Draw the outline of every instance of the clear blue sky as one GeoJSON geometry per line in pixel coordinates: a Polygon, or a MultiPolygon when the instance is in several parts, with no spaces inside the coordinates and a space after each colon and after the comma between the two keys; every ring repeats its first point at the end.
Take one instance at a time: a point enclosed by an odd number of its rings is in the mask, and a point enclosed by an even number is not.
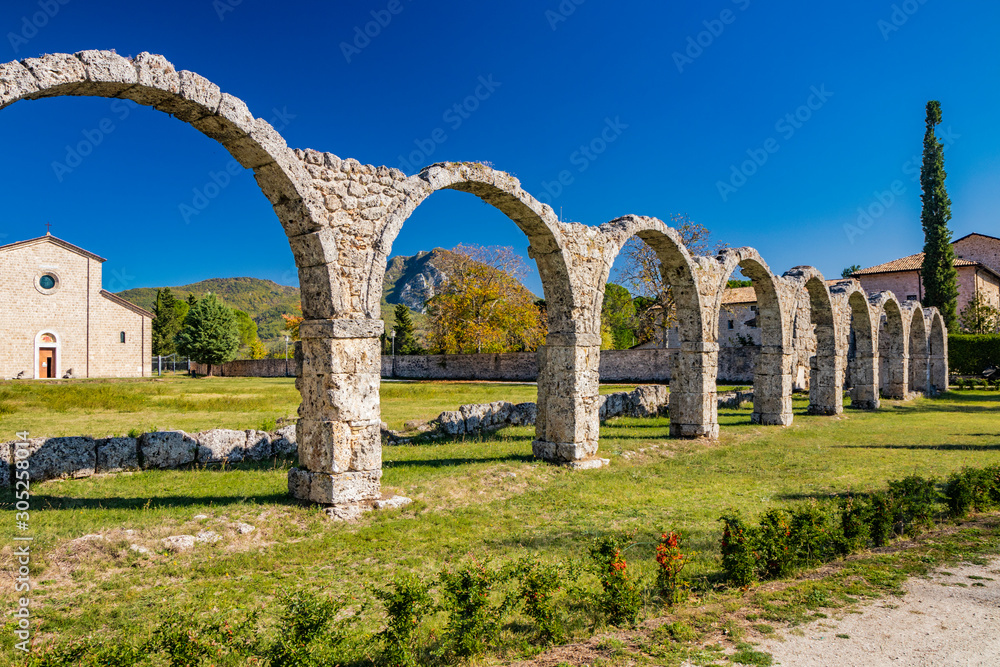
{"type": "MultiPolygon", "coordinates": [[[[776,272],[807,263],[832,276],[849,264],[871,265],[921,250],[919,189],[907,161],[920,154],[926,100],[940,99],[951,144],[946,156],[955,237],[974,231],[999,235],[1000,183],[1000,27],[1000,5],[962,0],[815,3],[726,0],[693,3],[506,0],[502,2],[265,2],[261,0],[178,0],[168,3],[68,0],[7,0],[0,11],[0,62],[55,52],[114,48],[119,54],[162,53],[178,67],[198,72],[245,101],[256,115],[275,120],[291,147],[312,147],[370,163],[397,166],[414,151],[422,151],[409,173],[437,160],[484,161],[517,175],[526,189],[561,210],[564,218],[595,225],[629,212],[662,217],[684,212],[708,227],[722,243],[756,246],[776,272]],[[374,18],[388,23],[345,55],[343,47],[374,18]],[[852,231],[861,207],[876,213],[852,231]],[[426,142],[438,127],[448,137],[443,142],[426,142]]],[[[109,289],[186,283],[210,277],[250,275],[296,285],[293,259],[276,218],[248,172],[237,173],[200,214],[185,221],[180,212],[231,160],[222,147],[166,114],[105,99],[61,98],[15,104],[2,111],[0,127],[3,243],[38,236],[51,221],[53,233],[108,258],[104,285],[109,289]],[[68,172],[67,147],[97,144],[68,172]]],[[[405,226],[393,254],[468,243],[526,246],[526,240],[507,218],[465,193],[442,192],[428,199],[405,226]]]]}

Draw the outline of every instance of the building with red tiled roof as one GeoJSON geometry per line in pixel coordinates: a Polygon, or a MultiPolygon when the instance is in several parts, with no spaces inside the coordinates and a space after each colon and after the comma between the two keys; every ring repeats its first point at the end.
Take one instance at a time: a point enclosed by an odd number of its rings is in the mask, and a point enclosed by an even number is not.
{"type": "MultiPolygon", "coordinates": [[[[962,311],[975,294],[979,294],[988,302],[1000,308],[1000,238],[974,233],[965,236],[953,242],[955,256],[954,265],[958,273],[958,312],[962,311]]],[[[921,274],[924,253],[921,252],[854,272],[851,276],[859,281],[866,292],[875,293],[885,290],[891,291],[901,300],[922,300],[924,295],[921,274]]]]}

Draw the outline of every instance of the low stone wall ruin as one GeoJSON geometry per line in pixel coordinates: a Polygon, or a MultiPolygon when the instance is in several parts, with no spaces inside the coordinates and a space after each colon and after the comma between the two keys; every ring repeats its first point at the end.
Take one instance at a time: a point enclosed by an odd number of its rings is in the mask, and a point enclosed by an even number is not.
{"type": "MultiPolygon", "coordinates": [[[[516,404],[504,401],[497,401],[487,404],[469,404],[460,406],[457,410],[441,412],[433,421],[415,425],[418,436],[408,436],[396,431],[383,431],[389,445],[407,444],[417,437],[432,439],[479,435],[510,426],[529,426],[534,424],[537,416],[537,405],[531,402],[516,404]]],[[[645,385],[637,388],[631,392],[620,392],[599,396],[599,417],[602,422],[619,416],[646,417],[667,416],[669,401],[668,387],[661,385],[645,385]]],[[[735,391],[717,395],[719,408],[737,408],[742,404],[753,400],[753,392],[735,391]]]]}
{"type": "Polygon", "coordinates": [[[0,486],[9,486],[11,482],[11,465],[20,460],[28,460],[29,481],[36,482],[63,477],[81,478],[101,473],[113,473],[129,470],[174,468],[189,464],[214,464],[264,460],[276,457],[290,457],[297,453],[295,426],[289,425],[272,432],[248,430],[215,429],[193,434],[178,430],[145,433],[137,437],[110,437],[106,438],[74,437],[30,438],[26,447],[17,447],[15,442],[0,443],[0,486]],[[15,451],[28,453],[17,457],[15,451]]]}

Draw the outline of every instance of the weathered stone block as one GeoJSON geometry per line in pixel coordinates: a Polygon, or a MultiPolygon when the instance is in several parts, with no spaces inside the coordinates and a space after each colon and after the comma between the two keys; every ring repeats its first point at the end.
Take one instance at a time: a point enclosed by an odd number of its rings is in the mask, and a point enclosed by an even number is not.
{"type": "Polygon", "coordinates": [[[19,62],[13,62],[0,65],[0,109],[28,95],[38,91],[38,82],[28,69],[19,62]]]}
{"type": "Polygon", "coordinates": [[[92,438],[82,437],[62,437],[58,438],[31,438],[26,448],[28,455],[30,481],[42,481],[62,477],[86,477],[94,474],[96,466],[96,443],[92,438]]]}
{"type": "Polygon", "coordinates": [[[195,462],[198,442],[183,431],[162,431],[146,433],[140,437],[139,442],[140,461],[143,468],[174,468],[195,462]]]}
{"type": "Polygon", "coordinates": [[[381,437],[379,421],[354,423],[342,421],[318,421],[307,419],[300,419],[297,424],[296,436],[298,445],[298,455],[301,466],[309,471],[335,473],[362,470],[369,470],[381,467],[381,437]]]}
{"type": "Polygon", "coordinates": [[[0,488],[5,488],[10,486],[12,482],[12,454],[13,442],[0,443],[0,488]]]}
{"type": "Polygon", "coordinates": [[[381,373],[381,361],[380,342],[377,336],[363,338],[344,339],[328,338],[305,338],[301,341],[303,349],[303,375],[363,374],[375,376],[381,373]]]}
{"type": "Polygon", "coordinates": [[[381,470],[332,474],[307,471],[296,467],[289,472],[289,490],[294,497],[318,503],[331,505],[349,503],[357,503],[381,499],[380,479],[382,474],[381,470]]]}
{"type": "Polygon", "coordinates": [[[457,436],[465,434],[466,430],[466,424],[464,415],[459,411],[444,411],[437,417],[441,431],[450,436],[457,436]]]}
{"type": "Polygon", "coordinates": [[[198,443],[196,461],[202,463],[238,462],[243,460],[246,447],[246,432],[241,430],[223,429],[214,429],[199,433],[194,436],[198,443]]]}
{"type": "Polygon", "coordinates": [[[281,457],[291,457],[297,454],[296,428],[294,424],[276,430],[271,442],[273,455],[281,457]]]}
{"type": "Polygon", "coordinates": [[[96,440],[96,473],[110,473],[139,468],[138,447],[138,439],[129,437],[113,437],[96,440]]]}
{"type": "Polygon", "coordinates": [[[273,454],[273,449],[271,437],[267,432],[255,430],[245,430],[246,438],[246,447],[244,453],[244,459],[251,461],[258,461],[270,458],[273,454]]]}
{"type": "Polygon", "coordinates": [[[132,61],[110,51],[88,50],[76,54],[85,67],[87,79],[93,84],[92,89],[106,95],[114,95],[125,90],[138,82],[138,73],[132,61]]]}
{"type": "Polygon", "coordinates": [[[85,66],[76,56],[68,54],[50,54],[37,58],[29,58],[22,61],[38,82],[38,96],[43,97],[61,95],[74,95],[87,84],[85,66]]]}

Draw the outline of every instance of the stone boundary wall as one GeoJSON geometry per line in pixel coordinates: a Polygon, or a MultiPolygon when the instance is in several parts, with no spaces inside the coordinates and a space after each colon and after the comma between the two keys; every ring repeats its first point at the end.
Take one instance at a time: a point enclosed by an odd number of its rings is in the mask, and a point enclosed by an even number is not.
{"type": "MultiPolygon", "coordinates": [[[[393,356],[384,354],[381,359],[381,377],[386,378],[421,380],[462,380],[535,382],[538,374],[537,355],[533,353],[522,353],[439,355],[395,355],[395,372],[393,372],[393,356]]],[[[600,381],[605,382],[666,382],[670,380],[671,359],[677,354],[676,349],[640,349],[636,350],[606,350],[601,352],[600,367],[600,381]]],[[[718,380],[722,382],[752,384],[759,346],[720,348],[718,380]]],[[[213,366],[213,375],[227,377],[286,377],[285,359],[263,359],[259,360],[241,360],[213,366]]],[[[191,362],[195,373],[207,374],[207,365],[191,362]]],[[[288,375],[295,375],[295,362],[288,359],[288,375]]]]}
{"type": "MultiPolygon", "coordinates": [[[[144,433],[137,437],[110,437],[106,438],[76,437],[32,438],[19,450],[28,452],[26,457],[31,483],[63,477],[81,478],[101,473],[112,473],[130,470],[175,468],[192,463],[213,464],[266,460],[276,456],[294,456],[297,452],[295,425],[289,425],[270,433],[252,430],[214,429],[191,435],[179,430],[144,433]]],[[[15,442],[0,443],[0,487],[11,485],[16,446],[15,442]]]]}

